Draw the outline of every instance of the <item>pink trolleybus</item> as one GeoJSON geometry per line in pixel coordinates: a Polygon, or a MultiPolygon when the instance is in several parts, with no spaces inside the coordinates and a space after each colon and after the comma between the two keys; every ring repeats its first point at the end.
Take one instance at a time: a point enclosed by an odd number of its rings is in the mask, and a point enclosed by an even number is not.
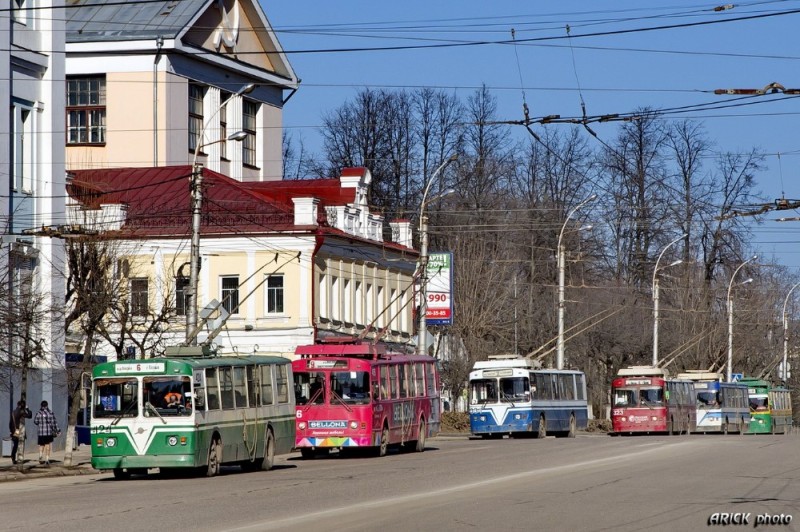
{"type": "Polygon", "coordinates": [[[391,445],[423,452],[426,438],[437,435],[440,425],[439,377],[434,359],[428,356],[393,353],[384,344],[374,344],[364,341],[336,341],[296,347],[297,358],[293,363],[296,404],[296,446],[307,459],[331,450],[368,449],[378,456],[384,456],[391,445]]]}

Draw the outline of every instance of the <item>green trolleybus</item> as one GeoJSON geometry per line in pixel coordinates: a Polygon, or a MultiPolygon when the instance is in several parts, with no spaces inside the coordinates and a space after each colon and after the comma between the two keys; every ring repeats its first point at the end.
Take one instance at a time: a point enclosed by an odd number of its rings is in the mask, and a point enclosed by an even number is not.
{"type": "Polygon", "coordinates": [[[92,466],[99,470],[112,470],[116,478],[123,479],[133,474],[145,474],[149,468],[195,468],[209,476],[218,475],[221,464],[236,464],[245,469],[271,469],[275,455],[290,452],[295,442],[295,400],[289,389],[292,376],[290,359],[274,356],[209,356],[208,347],[168,348],[168,357],[137,360],[123,360],[99,364],[93,369],[91,426],[92,466]]]}
{"type": "Polygon", "coordinates": [[[770,382],[755,378],[743,378],[739,381],[748,386],[749,402],[751,414],[751,421],[748,433],[761,433],[774,434],[779,433],[788,434],[792,425],[792,408],[790,392],[787,388],[774,386],[770,382]]]}

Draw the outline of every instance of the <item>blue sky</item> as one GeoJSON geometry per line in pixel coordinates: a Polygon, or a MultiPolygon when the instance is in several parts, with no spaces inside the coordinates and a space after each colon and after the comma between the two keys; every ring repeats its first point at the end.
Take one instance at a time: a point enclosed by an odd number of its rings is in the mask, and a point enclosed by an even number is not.
{"type": "MultiPolygon", "coordinates": [[[[614,1],[525,2],[500,0],[478,2],[471,0],[428,2],[409,0],[402,2],[329,1],[261,2],[302,84],[284,110],[284,126],[314,151],[319,151],[321,115],[343,104],[363,87],[412,88],[427,86],[445,88],[465,98],[484,83],[498,99],[499,119],[522,120],[523,91],[532,117],[557,114],[567,117],[580,116],[582,97],[589,116],[631,112],[640,107],[670,108],[710,104],[750,104],[692,111],[672,116],[702,120],[718,151],[747,151],[755,146],[767,154],[765,170],[758,175],[757,190],[769,201],[782,197],[800,200],[800,96],[767,95],[734,102],[735,96],[714,95],[715,88],[762,88],[773,82],[800,89],[800,43],[797,37],[800,26],[800,0],[747,1],[720,12],[713,9],[721,4],[668,0],[653,2],[614,1]],[[400,46],[428,46],[410,50],[367,50],[400,46]],[[511,40],[513,27],[517,44],[473,44],[511,40]],[[320,50],[352,50],[326,53],[320,50]]],[[[773,259],[800,272],[800,222],[770,223],[754,227],[753,244],[768,263],[773,259]]],[[[610,142],[615,135],[617,123],[592,125],[599,136],[610,142]]],[[[799,212],[785,211],[765,217],[800,216],[799,212]]]]}

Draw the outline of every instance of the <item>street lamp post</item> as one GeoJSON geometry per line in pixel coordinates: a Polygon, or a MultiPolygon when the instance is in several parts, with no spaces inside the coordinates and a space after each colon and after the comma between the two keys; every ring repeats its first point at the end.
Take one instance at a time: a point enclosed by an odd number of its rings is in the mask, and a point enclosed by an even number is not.
{"type": "Polygon", "coordinates": [[[562,244],[563,235],[567,224],[574,213],[586,204],[597,198],[597,194],[593,194],[569,211],[560,231],[557,246],[557,257],[559,281],[558,300],[558,328],[557,351],[557,369],[563,369],[564,361],[564,324],[565,302],[565,251],[562,244]]]}
{"type": "Polygon", "coordinates": [[[782,371],[783,373],[782,380],[786,381],[788,372],[788,344],[789,340],[788,327],[788,318],[786,309],[790,296],[796,287],[800,286],[800,282],[793,285],[787,294],[784,302],[782,315],[783,319],[784,333],[782,371]]]}
{"type": "MultiPolygon", "coordinates": [[[[727,294],[728,320],[728,352],[726,378],[727,382],[731,382],[732,374],[733,346],[733,304],[731,296],[731,293],[736,275],[744,266],[758,257],[756,254],[749,259],[740,264],[734,272],[729,283],[727,294]]],[[[747,279],[740,284],[747,284],[753,281],[752,277],[747,279]]]]}
{"type": "MultiPolygon", "coordinates": [[[[246,135],[243,131],[237,132],[224,139],[220,139],[203,144],[204,135],[207,127],[216,116],[234,97],[231,97],[222,102],[215,111],[204,124],[197,139],[192,165],[192,172],[190,184],[192,220],[192,232],[190,250],[190,274],[189,287],[185,290],[186,324],[185,341],[186,345],[196,345],[196,339],[195,330],[197,326],[198,310],[197,305],[200,263],[200,235],[202,196],[202,167],[197,161],[202,147],[229,140],[242,141],[246,135]]],[[[255,85],[251,83],[244,86],[237,91],[234,96],[241,96],[254,91],[255,85]]]]}
{"type": "MultiPolygon", "coordinates": [[[[417,354],[426,354],[427,350],[427,322],[426,318],[427,308],[427,279],[428,245],[427,217],[424,213],[424,209],[428,200],[426,200],[432,184],[446,166],[458,159],[457,154],[453,154],[438,167],[431,176],[425,187],[420,205],[419,224],[420,222],[420,264],[419,268],[420,284],[420,311],[417,354]]],[[[453,192],[448,190],[447,193],[453,192]]]]}
{"type": "MultiPolygon", "coordinates": [[[[659,310],[659,280],[657,275],[659,270],[659,264],[661,259],[668,248],[687,237],[689,235],[685,234],[667,244],[661,252],[656,262],[653,274],[653,311],[654,322],[653,331],[653,348],[652,363],[653,367],[657,367],[658,363],[658,332],[659,310]]],[[[669,264],[666,268],[680,264],[683,260],[676,260],[669,264]]]]}

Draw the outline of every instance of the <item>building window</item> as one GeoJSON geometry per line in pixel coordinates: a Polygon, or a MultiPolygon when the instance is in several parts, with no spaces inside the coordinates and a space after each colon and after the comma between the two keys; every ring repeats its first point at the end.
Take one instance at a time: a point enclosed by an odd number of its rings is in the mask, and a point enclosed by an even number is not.
{"type": "Polygon", "coordinates": [[[93,76],[89,77],[67,77],[67,144],[104,144],[106,140],[106,80],[104,76],[93,76]]]}
{"type": "Polygon", "coordinates": [[[203,113],[204,105],[203,105],[206,89],[204,86],[194,83],[189,83],[189,95],[188,138],[188,147],[190,152],[195,152],[200,145],[202,151],[202,140],[200,137],[203,131],[204,118],[203,113]]]}
{"type": "Polygon", "coordinates": [[[188,295],[186,291],[190,283],[190,279],[183,277],[177,277],[175,281],[175,301],[176,315],[181,316],[185,316],[188,303],[187,299],[188,295]]]}
{"type": "Polygon", "coordinates": [[[256,155],[256,119],[258,111],[258,103],[244,99],[243,104],[243,131],[247,134],[242,143],[243,155],[243,164],[249,166],[255,167],[257,162],[256,155]]]}
{"type": "Polygon", "coordinates": [[[32,108],[14,104],[13,111],[13,122],[14,134],[13,138],[14,162],[12,184],[13,182],[13,191],[30,195],[33,191],[33,173],[35,168],[33,163],[34,155],[34,131],[33,127],[34,119],[32,108]]]}
{"type": "Polygon", "coordinates": [[[130,300],[131,314],[134,316],[147,316],[149,307],[148,304],[148,279],[132,279],[130,286],[130,300]]]}
{"type": "Polygon", "coordinates": [[[284,279],[283,275],[268,275],[266,285],[266,294],[267,314],[280,314],[284,312],[284,279]]]}
{"type": "Polygon", "coordinates": [[[231,94],[226,92],[220,92],[220,102],[221,106],[219,111],[220,121],[219,128],[220,126],[220,139],[227,139],[220,142],[220,158],[227,161],[227,148],[228,140],[227,142],[228,133],[227,122],[228,124],[227,115],[227,103],[231,96],[231,94]]]}
{"type": "Polygon", "coordinates": [[[223,308],[231,315],[238,313],[239,301],[239,285],[238,276],[227,276],[221,278],[221,296],[223,308]]]}

